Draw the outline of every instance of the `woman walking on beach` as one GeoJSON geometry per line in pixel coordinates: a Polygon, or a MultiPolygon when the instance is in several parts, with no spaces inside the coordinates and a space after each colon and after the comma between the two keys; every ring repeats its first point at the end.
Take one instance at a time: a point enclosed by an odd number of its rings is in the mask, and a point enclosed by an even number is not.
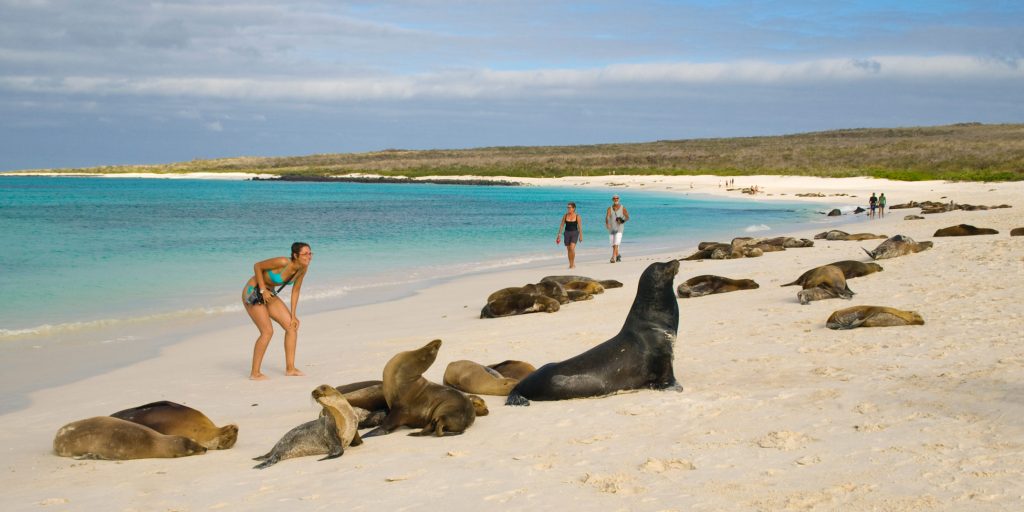
{"type": "Polygon", "coordinates": [[[575,267],[576,244],[583,242],[582,229],[582,222],[576,211],[576,204],[570,201],[567,206],[567,211],[562,218],[556,236],[556,244],[560,243],[564,227],[564,236],[570,270],[575,267]]]}
{"type": "Polygon", "coordinates": [[[878,199],[879,217],[884,217],[885,210],[886,204],[886,198],[884,193],[881,194],[878,199]]]}
{"type": "Polygon", "coordinates": [[[612,197],[613,205],[607,208],[605,221],[609,236],[612,252],[610,263],[621,261],[621,257],[619,253],[619,246],[621,243],[624,224],[630,218],[627,210],[621,203],[618,194],[612,197]]]}
{"type": "Polygon", "coordinates": [[[249,378],[253,380],[264,380],[268,378],[261,372],[261,363],[273,334],[272,319],[285,329],[284,343],[286,362],[286,376],[301,376],[305,374],[295,367],[295,354],[299,321],[296,312],[301,286],[312,257],[312,252],[308,243],[296,242],[292,244],[290,257],[279,257],[267,259],[254,264],[254,275],[248,281],[243,289],[242,299],[245,309],[259,330],[259,335],[254,346],[251,372],[249,378]],[[288,284],[293,284],[290,310],[276,295],[288,284]],[[270,287],[279,286],[276,291],[270,287]]]}

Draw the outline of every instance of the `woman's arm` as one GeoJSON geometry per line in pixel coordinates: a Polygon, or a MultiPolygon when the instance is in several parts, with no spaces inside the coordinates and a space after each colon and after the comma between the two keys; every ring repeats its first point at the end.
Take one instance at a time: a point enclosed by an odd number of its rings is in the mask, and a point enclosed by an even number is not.
{"type": "Polygon", "coordinates": [[[576,217],[577,221],[578,233],[578,243],[582,243],[583,239],[583,237],[582,216],[577,212],[576,217]]]}
{"type": "Polygon", "coordinates": [[[556,244],[560,243],[561,238],[561,234],[563,230],[566,220],[567,214],[563,214],[558,230],[556,234],[556,244]]]}

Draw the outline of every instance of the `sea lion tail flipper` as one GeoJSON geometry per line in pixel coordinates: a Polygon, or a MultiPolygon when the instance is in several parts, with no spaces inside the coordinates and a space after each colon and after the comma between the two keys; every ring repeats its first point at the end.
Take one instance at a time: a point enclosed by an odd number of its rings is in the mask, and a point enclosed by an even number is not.
{"type": "Polygon", "coordinates": [[[265,454],[254,458],[252,460],[258,461],[262,461],[266,460],[271,457],[272,452],[269,452],[265,454]]]}
{"type": "Polygon", "coordinates": [[[383,428],[384,427],[379,426],[363,435],[362,434],[362,438],[366,438],[379,436],[391,433],[383,428]]]}
{"type": "Polygon", "coordinates": [[[330,453],[325,457],[318,460],[320,461],[337,458],[342,456],[344,452],[343,448],[339,446],[338,448],[330,453]]]}
{"type": "Polygon", "coordinates": [[[269,458],[260,464],[253,467],[255,469],[265,469],[279,462],[279,458],[275,454],[275,456],[269,458]]]}
{"type": "Polygon", "coordinates": [[[780,287],[784,287],[788,286],[799,285],[799,280],[797,280],[790,283],[780,285],[780,287]]]}
{"type": "Polygon", "coordinates": [[[515,390],[514,390],[509,394],[505,404],[507,406],[511,405],[514,406],[530,406],[529,400],[524,397],[515,390]]]}
{"type": "Polygon", "coordinates": [[[350,446],[358,446],[362,444],[363,443],[362,439],[359,434],[358,431],[356,431],[352,440],[350,444],[350,446]]]}
{"type": "Polygon", "coordinates": [[[862,247],[862,251],[863,250],[874,260],[876,259],[874,253],[862,247]]]}

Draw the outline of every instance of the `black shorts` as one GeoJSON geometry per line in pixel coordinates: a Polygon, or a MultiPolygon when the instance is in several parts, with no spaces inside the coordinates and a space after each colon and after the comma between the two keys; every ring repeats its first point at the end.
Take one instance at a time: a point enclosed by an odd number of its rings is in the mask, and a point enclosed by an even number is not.
{"type": "Polygon", "coordinates": [[[566,246],[578,243],[579,237],[579,230],[573,231],[566,230],[564,233],[564,243],[566,246]]]}

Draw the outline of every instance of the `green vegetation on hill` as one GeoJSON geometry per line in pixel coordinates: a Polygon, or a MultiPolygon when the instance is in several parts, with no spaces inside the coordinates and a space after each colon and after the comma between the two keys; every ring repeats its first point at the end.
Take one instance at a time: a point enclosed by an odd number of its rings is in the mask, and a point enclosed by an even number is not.
{"type": "Polygon", "coordinates": [[[389,150],[364,153],[324,154],[296,157],[244,157],[194,161],[162,165],[101,167],[85,169],[63,169],[56,172],[91,172],[114,173],[139,172],[173,173],[192,172],[259,172],[308,176],[326,176],[353,173],[371,173],[389,176],[464,175],[536,177],[624,174],[695,175],[802,175],[828,177],[868,176],[898,180],[1007,181],[1024,180],[1024,124],[989,125],[966,123],[946,126],[881,129],[850,129],[778,136],[661,141],[645,143],[572,146],[496,147],[459,150],[389,150]]]}

